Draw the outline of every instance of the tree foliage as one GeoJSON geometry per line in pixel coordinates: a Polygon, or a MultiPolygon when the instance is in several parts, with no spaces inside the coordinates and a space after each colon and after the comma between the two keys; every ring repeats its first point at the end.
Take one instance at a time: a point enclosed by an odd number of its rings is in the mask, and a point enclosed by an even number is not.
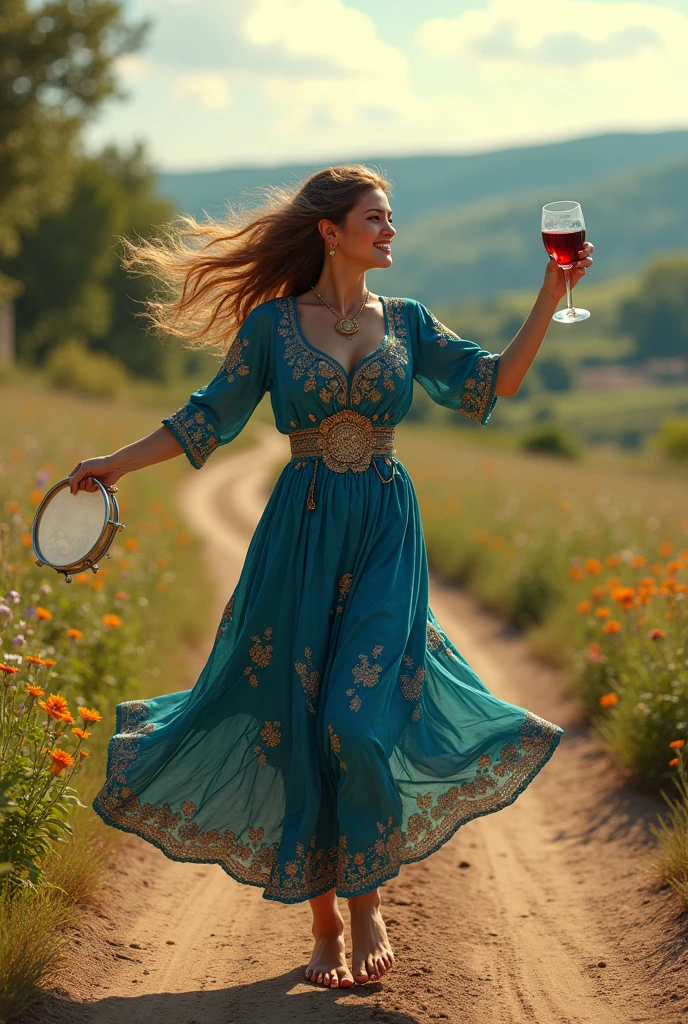
{"type": "Polygon", "coordinates": [[[658,357],[685,356],[688,352],[688,253],[678,253],[657,258],[651,262],[641,277],[639,291],[634,295],[619,305],[619,329],[633,337],[637,343],[635,358],[639,360],[658,357]]]}

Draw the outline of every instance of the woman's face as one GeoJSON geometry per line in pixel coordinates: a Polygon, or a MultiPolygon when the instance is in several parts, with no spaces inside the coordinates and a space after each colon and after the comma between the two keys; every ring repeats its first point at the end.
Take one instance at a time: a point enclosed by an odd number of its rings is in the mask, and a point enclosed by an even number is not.
{"type": "Polygon", "coordinates": [[[349,213],[343,226],[338,228],[328,221],[324,224],[330,229],[326,231],[326,238],[329,247],[330,240],[337,248],[336,256],[343,256],[360,265],[362,269],[384,268],[392,265],[391,243],[396,231],[392,224],[392,211],[385,192],[378,188],[371,188],[349,213]]]}

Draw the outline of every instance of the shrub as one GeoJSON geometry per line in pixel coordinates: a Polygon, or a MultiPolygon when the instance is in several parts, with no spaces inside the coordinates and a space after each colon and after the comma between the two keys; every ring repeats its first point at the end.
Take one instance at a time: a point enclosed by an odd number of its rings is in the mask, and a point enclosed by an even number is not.
{"type": "Polygon", "coordinates": [[[580,450],[578,444],[575,440],[562,426],[547,422],[532,429],[521,438],[519,446],[522,450],[533,453],[544,454],[571,459],[579,458],[580,450]]]}
{"type": "Polygon", "coordinates": [[[127,375],[121,363],[107,354],[90,350],[82,343],[76,340],[71,340],[59,346],[52,351],[46,363],[47,378],[52,386],[74,391],[80,394],[98,397],[113,397],[122,393],[127,383],[127,375]]]}
{"type": "Polygon", "coordinates": [[[673,459],[688,460],[688,417],[675,417],[663,421],[660,431],[655,439],[655,444],[663,454],[673,459]]]}

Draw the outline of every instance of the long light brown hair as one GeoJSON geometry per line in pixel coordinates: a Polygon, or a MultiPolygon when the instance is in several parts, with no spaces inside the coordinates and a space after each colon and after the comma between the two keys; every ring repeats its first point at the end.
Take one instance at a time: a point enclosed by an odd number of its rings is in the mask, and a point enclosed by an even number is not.
{"type": "Polygon", "coordinates": [[[349,212],[370,188],[380,188],[388,195],[392,185],[381,173],[362,164],[332,166],[314,173],[296,187],[263,186],[256,190],[263,198],[263,204],[246,209],[230,209],[224,219],[198,222],[190,215],[178,215],[162,226],[159,236],[149,239],[122,238],[124,249],[123,266],[133,274],[145,274],[160,282],[143,313],[157,332],[182,338],[186,347],[210,349],[222,354],[227,349],[245,318],[255,306],[271,298],[302,294],[319,279],[325,256],[325,242],[317,227],[323,217],[342,227],[349,212]]]}

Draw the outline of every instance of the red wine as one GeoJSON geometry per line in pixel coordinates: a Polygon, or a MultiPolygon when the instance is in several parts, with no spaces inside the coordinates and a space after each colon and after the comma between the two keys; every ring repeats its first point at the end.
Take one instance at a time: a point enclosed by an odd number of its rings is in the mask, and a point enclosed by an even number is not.
{"type": "Polygon", "coordinates": [[[544,246],[550,255],[554,256],[559,266],[569,265],[579,260],[578,251],[582,250],[585,239],[585,230],[575,230],[573,231],[543,231],[542,234],[544,246]]]}

